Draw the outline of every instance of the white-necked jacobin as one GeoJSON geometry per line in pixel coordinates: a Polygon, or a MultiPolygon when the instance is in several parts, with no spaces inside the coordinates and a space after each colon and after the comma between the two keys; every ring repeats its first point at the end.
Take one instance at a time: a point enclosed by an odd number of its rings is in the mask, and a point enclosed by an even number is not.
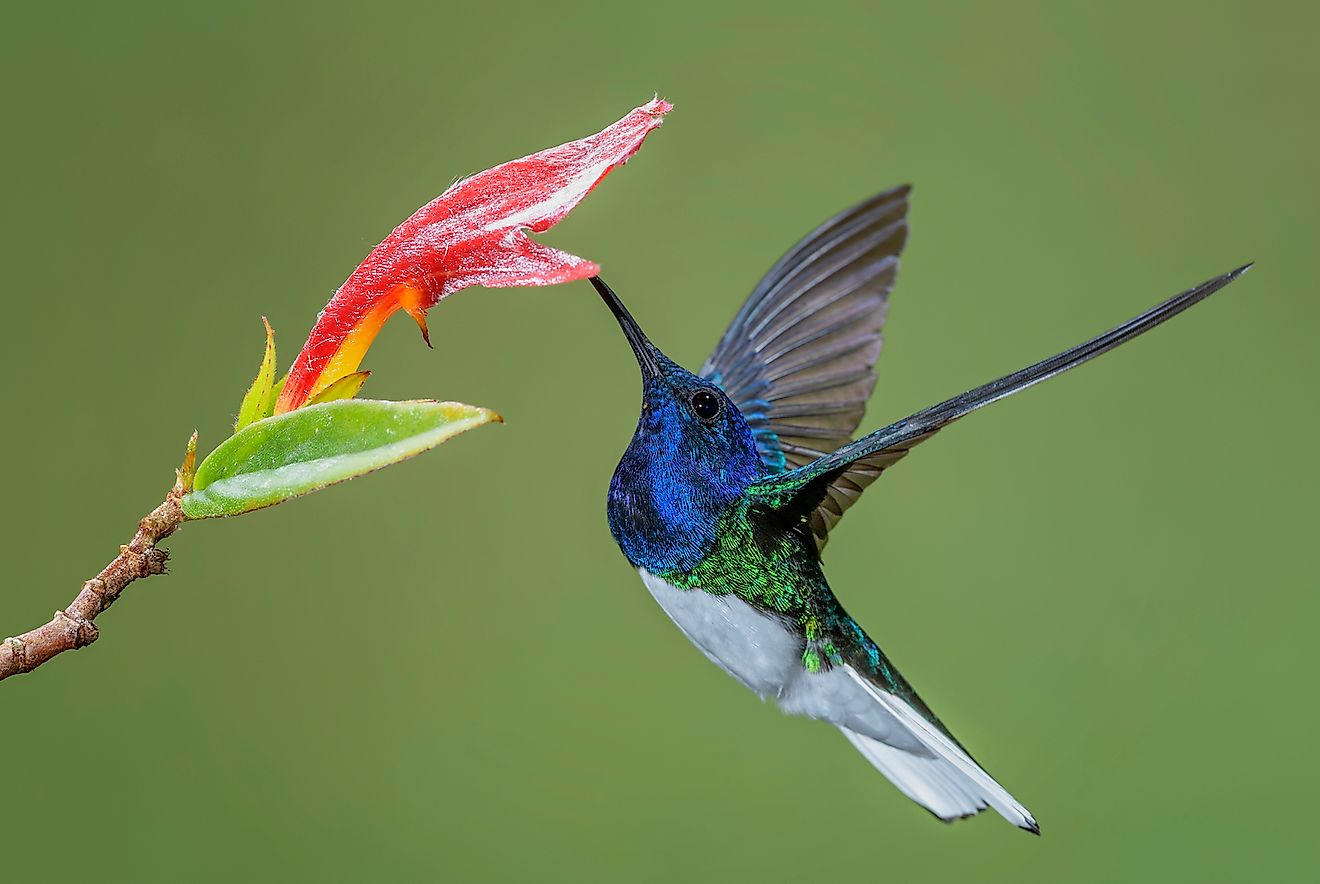
{"type": "Polygon", "coordinates": [[[835,597],[822,573],[821,554],[831,528],[879,475],[939,429],[970,412],[1097,356],[1169,319],[1236,279],[1248,267],[1214,278],[1085,343],[851,441],[875,381],[887,304],[906,240],[909,187],[903,186],[873,197],[825,222],[782,257],[752,292],[699,374],[692,374],[666,357],[649,341],[612,290],[598,276],[591,281],[618,321],[641,367],[643,394],[639,424],[610,482],[607,516],[613,536],[651,593],[680,630],[712,661],[761,697],[773,697],[785,712],[831,722],[897,789],[944,821],[970,816],[989,806],[1017,826],[1039,834],[1033,815],[976,763],[835,597]]]}

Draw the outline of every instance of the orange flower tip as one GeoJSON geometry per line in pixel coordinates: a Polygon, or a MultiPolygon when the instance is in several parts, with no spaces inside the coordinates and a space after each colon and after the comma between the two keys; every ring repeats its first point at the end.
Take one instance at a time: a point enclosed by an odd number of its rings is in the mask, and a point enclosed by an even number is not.
{"type": "Polygon", "coordinates": [[[429,330],[427,324],[426,310],[416,305],[411,305],[404,308],[407,313],[411,316],[418,325],[425,343],[429,348],[434,349],[429,336],[429,330]]]}

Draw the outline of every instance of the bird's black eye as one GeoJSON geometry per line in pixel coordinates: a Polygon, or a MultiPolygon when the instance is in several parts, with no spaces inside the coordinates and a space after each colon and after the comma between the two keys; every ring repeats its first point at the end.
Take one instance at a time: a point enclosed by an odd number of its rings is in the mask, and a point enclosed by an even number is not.
{"type": "Polygon", "coordinates": [[[708,422],[719,416],[721,409],[720,399],[714,394],[705,390],[699,390],[692,395],[689,401],[691,411],[698,419],[708,422]]]}

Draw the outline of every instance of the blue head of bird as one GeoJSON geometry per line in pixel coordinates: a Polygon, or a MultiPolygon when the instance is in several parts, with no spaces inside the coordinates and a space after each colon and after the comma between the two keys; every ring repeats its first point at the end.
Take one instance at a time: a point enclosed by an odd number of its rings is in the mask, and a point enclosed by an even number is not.
{"type": "Polygon", "coordinates": [[[716,541],[721,518],[764,471],[752,431],[742,413],[717,384],[689,372],[665,356],[649,340],[615,294],[598,276],[591,281],[621,326],[639,364],[642,381],[642,405],[636,431],[612,477],[608,500],[608,519],[613,536],[632,564],[657,573],[692,570],[716,541]]]}

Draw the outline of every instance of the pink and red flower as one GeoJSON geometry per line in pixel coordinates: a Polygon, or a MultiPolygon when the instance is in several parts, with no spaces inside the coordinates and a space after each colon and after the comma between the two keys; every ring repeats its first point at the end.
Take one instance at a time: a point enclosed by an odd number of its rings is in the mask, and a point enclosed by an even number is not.
{"type": "Polygon", "coordinates": [[[496,287],[554,284],[594,276],[600,269],[593,262],[535,243],[526,232],[543,232],[562,219],[611,171],[638,150],[649,132],[659,126],[672,105],[657,97],[596,134],[499,165],[457,183],[405,220],[370,253],[326,305],[295,361],[275,407],[276,414],[294,410],[339,379],[355,372],[384,322],[400,308],[412,316],[426,336],[426,311],[448,295],[473,284],[496,287]]]}

